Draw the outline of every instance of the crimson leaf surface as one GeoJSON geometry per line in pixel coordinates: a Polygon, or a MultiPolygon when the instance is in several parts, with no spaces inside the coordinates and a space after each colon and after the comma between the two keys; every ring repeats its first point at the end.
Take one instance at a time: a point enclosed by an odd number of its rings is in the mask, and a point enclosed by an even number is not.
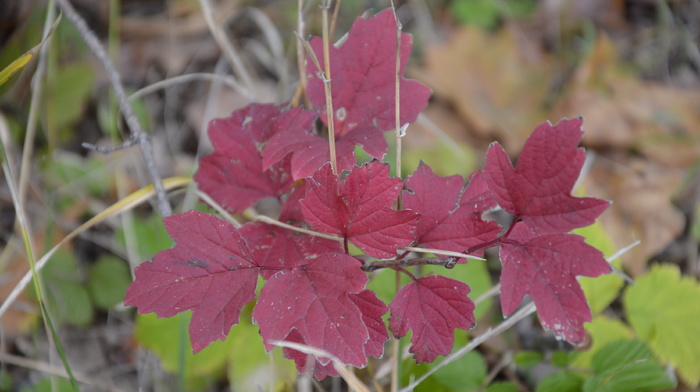
{"type": "Polygon", "coordinates": [[[212,120],[209,125],[208,133],[214,148],[214,152],[200,159],[199,168],[193,177],[200,188],[216,201],[230,211],[241,212],[263,198],[271,196],[279,199],[281,195],[289,192],[295,180],[291,173],[291,158],[287,157],[263,168],[262,150],[269,138],[281,132],[304,132],[311,129],[316,116],[313,111],[306,111],[299,107],[287,110],[286,105],[278,106],[267,104],[253,104],[234,112],[227,118],[212,120]]]}
{"type": "Polygon", "coordinates": [[[406,180],[406,186],[409,190],[404,191],[403,199],[405,207],[420,214],[416,234],[416,243],[425,247],[460,252],[476,245],[495,238],[502,228],[494,222],[486,222],[481,219],[481,215],[487,210],[496,206],[495,202],[481,172],[475,172],[470,178],[470,183],[466,188],[461,176],[440,177],[433,173],[429,166],[421,164],[415,172],[406,180]]]}
{"type": "Polygon", "coordinates": [[[129,287],[124,301],[126,305],[136,306],[141,314],[154,312],[160,317],[171,317],[178,313],[189,310],[194,311],[188,328],[194,352],[198,352],[217,339],[224,340],[232,326],[238,323],[242,307],[254,299],[257,282],[257,266],[241,235],[233,225],[211,215],[193,211],[172,216],[164,219],[165,228],[177,245],[173,248],[159,252],[152,261],[141,264],[134,271],[136,279],[129,287]]]}
{"type": "Polygon", "coordinates": [[[394,257],[397,249],[413,242],[418,215],[409,210],[397,211],[391,208],[402,189],[403,181],[389,176],[389,166],[374,160],[362,166],[356,166],[344,180],[339,180],[337,175],[333,174],[330,165],[325,165],[308,180],[305,198],[300,201],[301,210],[307,223],[314,228],[325,233],[338,235],[349,241],[369,255],[380,258],[394,257]]]}
{"type": "Polygon", "coordinates": [[[590,225],[610,205],[607,201],[588,197],[580,198],[571,196],[571,192],[585,160],[585,151],[577,147],[582,137],[582,118],[563,119],[554,127],[547,121],[536,128],[525,144],[515,169],[503,148],[496,143],[490,146],[484,171],[486,182],[493,192],[500,207],[526,222],[531,230],[544,233],[549,232],[567,232],[573,229],[590,225]]]}
{"type": "Polygon", "coordinates": [[[415,354],[416,363],[435,361],[438,355],[448,355],[452,350],[455,328],[468,329],[472,328],[475,323],[473,312],[475,308],[474,303],[466,296],[471,290],[465,283],[442,276],[428,276],[416,280],[401,288],[389,306],[391,312],[390,327],[395,337],[399,338],[405,336],[408,330],[412,330],[411,341],[412,345],[409,351],[415,354]]]}

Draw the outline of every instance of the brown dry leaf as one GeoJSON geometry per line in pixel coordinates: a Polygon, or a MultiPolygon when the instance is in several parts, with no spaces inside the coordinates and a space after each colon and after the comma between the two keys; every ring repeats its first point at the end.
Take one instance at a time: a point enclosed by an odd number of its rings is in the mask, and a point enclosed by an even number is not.
{"type": "Polygon", "coordinates": [[[522,146],[523,142],[535,126],[547,118],[543,105],[549,93],[551,82],[551,63],[539,47],[513,28],[507,27],[493,34],[474,27],[464,27],[453,33],[446,44],[429,46],[426,50],[426,68],[418,74],[419,78],[433,88],[436,96],[450,102],[470,129],[481,137],[491,140],[496,139],[510,152],[517,152],[522,146]]]}
{"type": "MultiPolygon", "coordinates": [[[[28,332],[36,322],[39,311],[34,301],[29,299],[25,292],[21,292],[10,308],[4,313],[0,319],[0,327],[5,338],[11,339],[16,336],[28,332]]],[[[3,249],[3,252],[8,251],[13,253],[6,265],[0,267],[0,301],[4,301],[29,269],[29,265],[25,258],[7,249],[3,249]]],[[[22,246],[16,242],[15,246],[22,246]]]]}
{"type": "Polygon", "coordinates": [[[563,97],[553,110],[557,117],[581,115],[585,116],[585,128],[584,143],[589,146],[601,148],[616,148],[636,150],[658,162],[678,167],[689,167],[700,158],[700,91],[676,88],[641,80],[625,71],[613,44],[605,35],[600,35],[594,49],[582,66],[577,70],[563,97]]]}
{"type": "Polygon", "coordinates": [[[600,157],[596,159],[584,181],[584,187],[588,194],[614,201],[612,205],[600,218],[603,225],[612,238],[616,246],[620,249],[637,240],[641,241],[640,245],[635,247],[621,258],[623,265],[633,277],[645,272],[647,261],[660,252],[683,231],[686,217],[670,202],[684,179],[683,170],[664,166],[648,160],[619,153],[612,159],[600,157]]]}

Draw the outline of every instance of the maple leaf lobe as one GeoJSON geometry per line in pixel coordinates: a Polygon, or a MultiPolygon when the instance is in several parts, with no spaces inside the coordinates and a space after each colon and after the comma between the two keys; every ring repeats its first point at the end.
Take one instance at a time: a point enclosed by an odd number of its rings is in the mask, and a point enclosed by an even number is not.
{"type": "Polygon", "coordinates": [[[470,291],[469,286],[462,282],[442,276],[428,276],[416,280],[401,288],[389,306],[391,314],[389,320],[392,333],[398,338],[405,336],[409,329],[413,331],[411,339],[412,345],[409,351],[415,354],[416,363],[435,361],[438,355],[448,355],[452,350],[455,328],[470,329],[475,325],[474,313],[475,305],[467,296],[470,291]]]}
{"type": "Polygon", "coordinates": [[[154,312],[160,317],[170,317],[187,310],[193,311],[189,329],[189,333],[194,352],[199,351],[217,339],[224,340],[231,327],[238,323],[242,307],[255,298],[255,288],[257,284],[257,268],[243,239],[235,227],[229,223],[213,216],[195,211],[169,216],[163,220],[167,232],[176,243],[176,247],[157,253],[153,260],[142,264],[135,269],[135,281],[128,287],[124,305],[136,306],[141,314],[154,312]]]}
{"type": "Polygon", "coordinates": [[[583,323],[592,320],[590,308],[576,277],[581,276],[595,277],[608,273],[612,270],[600,251],[585,243],[583,237],[572,234],[554,233],[539,235],[521,222],[515,228],[508,239],[502,241],[499,253],[503,267],[501,275],[501,300],[503,312],[507,316],[517,309],[527,293],[536,304],[540,321],[544,328],[552,331],[558,336],[562,336],[571,343],[577,343],[583,341],[585,334],[583,323]]]}
{"type": "Polygon", "coordinates": [[[332,171],[330,165],[323,166],[307,183],[306,196],[299,203],[306,222],[312,227],[325,233],[339,235],[346,239],[371,256],[386,258],[396,256],[396,250],[413,242],[418,214],[408,210],[396,211],[391,208],[401,190],[402,179],[389,177],[389,166],[374,160],[362,166],[355,166],[350,174],[342,181],[332,171]]]}
{"type": "Polygon", "coordinates": [[[539,125],[528,139],[514,168],[508,156],[501,146],[496,143],[491,145],[487,153],[487,161],[484,170],[486,182],[494,194],[496,200],[503,209],[526,222],[531,229],[540,232],[567,232],[573,229],[590,225],[609,205],[608,201],[587,197],[580,198],[570,195],[585,160],[585,153],[578,145],[582,136],[582,118],[569,119],[563,119],[554,127],[548,122],[539,125]]]}

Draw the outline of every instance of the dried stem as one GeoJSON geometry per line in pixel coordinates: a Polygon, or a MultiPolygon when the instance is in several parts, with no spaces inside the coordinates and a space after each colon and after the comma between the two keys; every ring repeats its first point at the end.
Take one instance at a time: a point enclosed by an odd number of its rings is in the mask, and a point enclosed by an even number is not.
{"type": "MultiPolygon", "coordinates": [[[[395,77],[395,127],[396,149],[396,161],[395,176],[401,178],[401,166],[402,144],[402,129],[400,121],[400,77],[401,55],[401,43],[402,25],[397,15],[392,1],[392,9],[396,24],[396,37],[397,41],[396,50],[396,57],[394,77],[395,77]]],[[[398,205],[401,210],[401,194],[399,194],[398,205]]]]}
{"type": "Polygon", "coordinates": [[[244,83],[250,95],[255,96],[254,89],[254,83],[242,60],[238,55],[233,45],[219,26],[215,23],[214,16],[214,11],[211,6],[209,0],[198,0],[203,11],[203,15],[211,33],[214,38],[226,57],[233,70],[237,75],[240,80],[244,83]]]}
{"type": "Polygon", "coordinates": [[[452,269],[457,263],[458,257],[448,256],[450,257],[418,257],[410,259],[388,260],[381,260],[376,262],[364,264],[361,269],[367,272],[370,272],[378,269],[387,268],[391,268],[411,266],[422,265],[434,265],[443,266],[448,269],[452,269]]]}
{"type": "Polygon", "coordinates": [[[325,90],[326,108],[328,124],[330,156],[332,171],[334,174],[338,174],[337,165],[335,141],[334,118],[334,112],[332,99],[331,78],[330,55],[329,23],[328,16],[331,0],[323,0],[321,5],[322,11],[322,29],[323,51],[324,60],[323,79],[325,90]]]}
{"type": "Polygon", "coordinates": [[[311,107],[308,97],[305,93],[307,84],[305,53],[303,43],[303,39],[299,38],[304,36],[304,30],[305,26],[303,18],[303,0],[298,0],[297,29],[296,36],[297,34],[297,64],[299,72],[299,85],[291,102],[291,106],[295,107],[299,105],[299,100],[303,94],[305,108],[310,109],[311,107]]]}
{"type": "Polygon", "coordinates": [[[319,237],[339,241],[343,241],[343,238],[335,236],[317,232],[301,228],[287,224],[266,216],[262,215],[256,215],[254,219],[257,221],[259,221],[294,231],[319,237]]]}
{"type": "Polygon", "coordinates": [[[535,303],[529,303],[494,328],[490,329],[483,334],[474,338],[467,345],[448,356],[438,365],[432,368],[416,380],[400,391],[407,392],[411,391],[422,382],[444,366],[460,358],[477,347],[488,339],[505,331],[518,322],[536,311],[535,303]]]}
{"type": "Polygon", "coordinates": [[[333,39],[333,35],[336,29],[336,25],[342,0],[337,0],[335,7],[334,7],[332,19],[331,21],[329,33],[330,33],[330,38],[333,39]]]}
{"type": "MultiPolygon", "coordinates": [[[[130,139],[120,147],[128,147],[138,144],[151,180],[154,186],[160,212],[163,217],[171,215],[172,211],[166,196],[161,177],[156,166],[153,149],[148,136],[142,129],[135,112],[129,102],[119,76],[109,57],[96,36],[88,27],[83,18],[77,13],[68,0],[57,0],[58,5],[78,31],[84,41],[96,57],[100,61],[106,72],[118,101],[126,122],[131,132],[130,139]]],[[[112,152],[113,148],[106,151],[96,147],[97,152],[112,152]]]]}

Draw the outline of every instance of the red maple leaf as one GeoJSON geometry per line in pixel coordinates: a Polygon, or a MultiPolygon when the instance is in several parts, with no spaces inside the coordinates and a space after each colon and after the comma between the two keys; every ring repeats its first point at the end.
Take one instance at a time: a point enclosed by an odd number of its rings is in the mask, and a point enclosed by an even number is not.
{"type": "Polygon", "coordinates": [[[369,338],[365,344],[365,355],[372,356],[379,358],[383,355],[385,341],[389,338],[388,332],[382,317],[389,309],[385,303],[379,299],[373,291],[368,290],[364,290],[356,294],[349,294],[349,296],[362,311],[363,320],[368,329],[369,334],[369,338]]]}
{"type": "Polygon", "coordinates": [[[592,320],[590,308],[576,277],[581,276],[594,277],[611,272],[610,267],[600,251],[585,243],[583,237],[572,234],[555,233],[539,234],[528,228],[524,222],[519,222],[507,238],[502,239],[499,254],[503,267],[500,280],[501,284],[501,300],[503,312],[507,316],[517,309],[527,293],[537,305],[538,316],[543,327],[573,343],[581,342],[586,334],[582,324],[592,320]]]}
{"type": "Polygon", "coordinates": [[[338,241],[308,235],[260,222],[255,222],[244,225],[239,229],[239,233],[245,238],[253,257],[260,269],[259,274],[266,280],[270,279],[276,272],[283,270],[291,270],[302,266],[312,260],[327,254],[344,253],[338,241]]]}
{"type": "Polygon", "coordinates": [[[271,137],[283,130],[300,131],[310,130],[317,115],[312,111],[306,111],[299,107],[287,110],[285,105],[281,106],[254,104],[234,112],[228,118],[212,120],[209,125],[208,133],[214,147],[214,152],[200,159],[199,168],[193,177],[201,189],[221,205],[234,212],[241,212],[263,198],[270,196],[279,198],[283,194],[289,192],[294,182],[291,172],[290,158],[280,159],[272,165],[263,167],[262,151],[265,144],[271,137]]]}
{"type": "Polygon", "coordinates": [[[400,338],[406,335],[409,329],[413,331],[411,339],[412,345],[409,351],[415,354],[417,363],[434,361],[438,355],[448,355],[452,350],[455,328],[468,329],[472,328],[475,322],[473,312],[476,305],[466,296],[471,290],[465,283],[442,276],[428,276],[416,280],[401,288],[389,306],[391,313],[389,320],[391,330],[395,337],[400,338]]]}
{"type": "Polygon", "coordinates": [[[462,177],[457,175],[446,177],[438,177],[426,164],[421,164],[415,172],[406,180],[406,186],[409,190],[404,191],[403,200],[405,207],[420,214],[416,234],[416,243],[425,247],[460,252],[471,247],[489,240],[495,238],[501,229],[499,225],[494,222],[483,221],[480,216],[487,210],[496,206],[491,192],[485,184],[482,172],[475,172],[470,178],[469,184],[466,189],[462,177]]]}
{"type": "MultiPolygon", "coordinates": [[[[335,115],[334,122],[337,163],[339,171],[350,170],[355,162],[354,147],[359,144],[365,152],[380,160],[386,152],[387,145],[382,131],[395,129],[396,55],[396,24],[392,10],[386,10],[367,20],[359,18],[355,21],[343,46],[339,48],[331,46],[331,89],[335,115]]],[[[291,154],[291,166],[294,179],[309,177],[324,164],[330,161],[328,141],[306,129],[296,129],[273,136],[263,151],[265,170],[291,154]]],[[[414,121],[421,110],[427,105],[431,90],[419,82],[405,79],[402,75],[400,79],[400,124],[407,124],[414,121]]],[[[307,63],[308,84],[307,91],[310,100],[327,125],[324,81],[314,63],[310,58],[307,63]]],[[[409,34],[401,33],[401,61],[400,74],[403,74],[412,48],[412,39],[409,34]]],[[[311,40],[310,45],[323,68],[323,55],[322,40],[317,37],[311,40]]]]}
{"type": "MultiPolygon", "coordinates": [[[[382,317],[388,310],[388,307],[382,301],[377,298],[375,293],[369,290],[365,290],[357,294],[349,294],[349,296],[358,306],[363,314],[363,320],[369,331],[369,338],[365,345],[365,355],[379,357],[383,356],[384,343],[389,337],[387,330],[382,317]]],[[[294,360],[297,368],[300,373],[306,372],[311,373],[319,380],[327,376],[339,376],[332,363],[323,364],[315,357],[287,347],[284,350],[285,357],[294,360]]],[[[304,340],[295,328],[285,339],[285,341],[306,344],[304,340]]]]}
{"type": "MultiPolygon", "coordinates": [[[[364,346],[370,337],[360,309],[348,294],[362,292],[367,281],[367,276],[359,267],[359,262],[352,257],[341,253],[327,253],[301,259],[297,267],[280,271],[270,277],[261,292],[253,313],[253,321],[260,326],[260,332],[268,350],[273,347],[272,341],[282,341],[295,329],[305,344],[331,353],[345,363],[363,367],[367,363],[364,346]]],[[[329,358],[317,358],[323,366],[329,363],[329,358]]]]}
{"type": "MultiPolygon", "coordinates": [[[[291,173],[295,180],[309,177],[322,166],[330,161],[330,149],[328,141],[308,130],[298,129],[280,133],[271,138],[263,151],[263,167],[266,169],[291,157],[291,173]]],[[[386,141],[381,133],[371,132],[362,132],[358,131],[344,137],[336,137],[336,160],[338,171],[349,170],[355,165],[356,160],[354,150],[356,144],[362,144],[365,151],[381,158],[385,152],[387,147],[386,141]]]]}
{"type": "Polygon", "coordinates": [[[208,214],[192,211],[167,217],[163,220],[166,230],[177,245],[173,248],[159,252],[152,261],[143,263],[134,270],[135,280],[128,288],[124,302],[130,306],[136,306],[141,314],[154,312],[160,317],[171,317],[178,313],[189,310],[193,311],[189,327],[189,333],[194,353],[198,352],[217,339],[224,340],[232,326],[238,323],[242,307],[254,299],[257,282],[257,266],[238,230],[231,224],[208,214]]]}
{"type": "MultiPolygon", "coordinates": [[[[396,59],[397,46],[395,18],[392,9],[387,9],[368,19],[357,18],[350,30],[347,39],[340,48],[330,46],[331,70],[331,82],[335,130],[338,137],[342,137],[356,130],[365,129],[375,130],[379,133],[395,128],[396,59]]],[[[415,121],[420,111],[426,106],[431,90],[419,82],[400,78],[400,121],[401,125],[415,121]]],[[[327,123],[326,112],[325,89],[323,80],[314,62],[309,59],[306,68],[308,79],[307,93],[311,102],[321,115],[322,120],[327,123]]],[[[412,50],[412,35],[401,33],[401,55],[400,74],[403,74],[412,50]]],[[[324,68],[323,43],[319,37],[315,37],[309,42],[322,69],[324,68]]],[[[380,158],[369,151],[365,150],[376,158],[380,158]]]]}
{"type": "Polygon", "coordinates": [[[384,258],[396,256],[396,249],[410,244],[413,240],[418,214],[408,210],[396,211],[391,208],[402,188],[403,183],[401,179],[389,177],[389,165],[374,161],[361,166],[355,166],[350,174],[342,182],[332,171],[330,165],[325,165],[307,181],[306,197],[300,201],[300,207],[307,223],[314,228],[326,233],[338,235],[351,242],[371,256],[384,258]]]}
{"type": "MultiPolygon", "coordinates": [[[[297,369],[299,373],[307,373],[312,374],[316,379],[320,380],[328,376],[337,376],[339,375],[331,361],[323,365],[315,356],[284,346],[283,351],[285,357],[294,361],[297,369]]],[[[296,329],[293,329],[287,336],[284,341],[306,345],[305,341],[296,329]]]]}
{"type": "Polygon", "coordinates": [[[588,197],[580,198],[571,196],[571,191],[577,179],[585,159],[584,149],[577,148],[582,136],[582,118],[575,118],[570,120],[564,119],[554,126],[546,122],[537,127],[527,141],[519,157],[517,165],[514,169],[511,161],[501,146],[496,143],[491,145],[488,151],[484,171],[487,184],[492,190],[499,205],[506,211],[525,221],[531,229],[541,233],[550,232],[567,232],[573,229],[590,225],[610,205],[607,201],[588,197]]]}

